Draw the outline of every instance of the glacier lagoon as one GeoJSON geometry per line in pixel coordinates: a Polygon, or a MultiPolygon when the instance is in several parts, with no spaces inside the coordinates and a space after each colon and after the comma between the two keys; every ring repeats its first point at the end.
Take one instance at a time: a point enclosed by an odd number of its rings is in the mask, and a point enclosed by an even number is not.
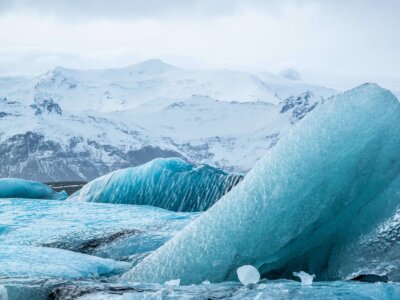
{"type": "Polygon", "coordinates": [[[204,213],[175,212],[146,205],[139,205],[9,198],[0,200],[0,299],[175,299],[184,297],[190,299],[226,298],[239,299],[269,298],[288,299],[396,299],[400,298],[398,247],[400,222],[399,203],[400,140],[396,126],[400,120],[400,109],[396,98],[389,92],[374,85],[364,85],[327,101],[296,126],[291,133],[280,141],[241,182],[204,213]],[[260,271],[262,280],[258,284],[244,286],[237,282],[236,269],[245,264],[253,265],[260,271]],[[302,271],[317,275],[312,286],[302,286],[292,273],[302,271]],[[374,275],[382,281],[393,281],[372,283],[348,281],[363,275],[374,275]],[[182,286],[172,286],[164,283],[179,279],[182,286]]]}

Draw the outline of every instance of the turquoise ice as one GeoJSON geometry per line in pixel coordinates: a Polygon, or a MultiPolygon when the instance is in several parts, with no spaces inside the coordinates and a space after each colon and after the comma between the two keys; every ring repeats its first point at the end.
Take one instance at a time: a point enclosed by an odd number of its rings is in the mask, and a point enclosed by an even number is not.
{"type": "Polygon", "coordinates": [[[45,184],[38,182],[27,180],[15,178],[0,178],[0,198],[20,198],[41,199],[62,200],[66,199],[68,195],[65,191],[60,192],[56,192],[45,184]]]}
{"type": "Polygon", "coordinates": [[[324,269],[329,263],[331,249],[338,249],[361,236],[363,231],[359,224],[364,224],[367,231],[378,224],[388,215],[371,208],[385,207],[385,211],[394,211],[400,201],[388,196],[387,190],[400,171],[400,138],[398,126],[400,122],[400,105],[392,93],[373,84],[366,84],[330,99],[301,122],[270,151],[254,168],[237,187],[220,199],[216,204],[187,226],[168,242],[142,261],[122,278],[126,281],[162,282],[179,278],[183,284],[200,283],[205,280],[217,282],[236,278],[236,267],[247,264],[253,265],[265,276],[282,276],[299,270],[300,265],[306,266],[303,271],[330,279],[338,274],[324,269]]]}
{"type": "MultiPolygon", "coordinates": [[[[85,245],[90,245],[90,254],[108,258],[117,259],[154,250],[164,243],[198,215],[198,213],[178,213],[150,206],[120,205],[71,201],[60,201],[28,199],[0,199],[0,248],[5,245],[12,246],[40,246],[53,247],[88,253],[85,249],[85,245]],[[93,240],[97,246],[93,247],[93,240]]],[[[63,258],[59,257],[61,263],[63,258]]]]}
{"type": "Polygon", "coordinates": [[[70,200],[78,200],[90,202],[96,202],[122,204],[149,205],[175,211],[185,211],[189,212],[206,210],[234,186],[242,179],[241,175],[228,174],[221,170],[207,165],[201,165],[196,167],[178,158],[158,158],[146,164],[136,167],[118,170],[98,178],[87,184],[79,191],[75,194],[71,196],[70,200]]]}
{"type": "Polygon", "coordinates": [[[95,277],[120,272],[129,267],[130,263],[118,262],[111,259],[107,259],[60,249],[42,247],[26,246],[10,246],[2,245],[0,248],[0,278],[8,277],[19,278],[64,278],[69,279],[76,278],[95,277]]]}

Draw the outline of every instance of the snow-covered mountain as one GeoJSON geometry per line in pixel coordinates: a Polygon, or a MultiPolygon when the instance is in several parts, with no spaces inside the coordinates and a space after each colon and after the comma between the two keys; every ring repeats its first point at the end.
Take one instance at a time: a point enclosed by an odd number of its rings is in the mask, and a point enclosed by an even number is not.
{"type": "Polygon", "coordinates": [[[245,172],[294,124],[326,98],[338,92],[332,89],[306,84],[298,79],[290,79],[269,73],[255,74],[225,70],[188,70],[169,65],[155,59],[120,69],[92,70],[75,70],[58,67],[36,77],[0,77],[0,177],[12,176],[45,181],[58,180],[88,180],[113,170],[143,163],[156,157],[178,156],[195,163],[208,163],[230,171],[245,172]]]}

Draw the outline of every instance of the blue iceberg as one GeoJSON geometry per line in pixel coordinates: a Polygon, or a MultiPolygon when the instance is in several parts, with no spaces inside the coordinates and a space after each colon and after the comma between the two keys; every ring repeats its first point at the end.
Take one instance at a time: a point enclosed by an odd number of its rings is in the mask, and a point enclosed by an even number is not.
{"type": "Polygon", "coordinates": [[[201,165],[196,167],[178,158],[159,158],[140,166],[115,171],[92,181],[86,185],[78,192],[70,197],[71,200],[77,200],[91,202],[122,204],[149,205],[179,212],[190,212],[207,210],[211,206],[240,181],[244,177],[234,174],[228,174],[221,170],[207,165],[201,165]]]}
{"type": "Polygon", "coordinates": [[[330,263],[340,259],[341,250],[381,224],[399,206],[400,198],[390,194],[395,189],[400,167],[400,136],[398,126],[400,122],[400,105],[392,93],[373,84],[367,84],[332,98],[305,118],[264,157],[234,190],[224,196],[213,206],[122,277],[123,281],[163,282],[179,278],[183,284],[200,283],[204,281],[219,282],[226,280],[237,280],[236,271],[239,266],[249,264],[255,266],[266,278],[281,277],[302,269],[320,279],[340,278],[339,270],[329,270],[330,263]]]}
{"type": "Polygon", "coordinates": [[[68,279],[77,278],[98,277],[104,275],[114,274],[123,271],[131,265],[125,262],[118,262],[111,259],[107,259],[60,249],[42,247],[26,246],[6,246],[2,245],[0,248],[0,278],[8,277],[19,278],[66,278],[68,279]]]}
{"type": "Polygon", "coordinates": [[[65,200],[68,196],[65,191],[59,192],[54,191],[52,188],[45,184],[38,182],[27,180],[15,178],[0,178],[0,198],[23,198],[38,199],[61,200],[65,200]]]}

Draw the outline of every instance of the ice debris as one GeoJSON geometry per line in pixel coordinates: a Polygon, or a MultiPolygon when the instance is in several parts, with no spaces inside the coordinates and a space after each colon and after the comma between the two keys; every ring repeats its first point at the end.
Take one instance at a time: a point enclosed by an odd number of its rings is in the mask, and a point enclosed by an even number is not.
{"type": "Polygon", "coordinates": [[[298,277],[300,278],[302,286],[303,285],[312,285],[313,281],[314,277],[315,279],[315,274],[311,275],[303,271],[299,271],[301,272],[293,272],[293,276],[298,277]]]}
{"type": "Polygon", "coordinates": [[[260,274],[256,268],[254,266],[250,265],[245,265],[243,266],[242,266],[237,269],[237,275],[239,280],[243,285],[254,284],[258,283],[260,279],[260,274]]]}

